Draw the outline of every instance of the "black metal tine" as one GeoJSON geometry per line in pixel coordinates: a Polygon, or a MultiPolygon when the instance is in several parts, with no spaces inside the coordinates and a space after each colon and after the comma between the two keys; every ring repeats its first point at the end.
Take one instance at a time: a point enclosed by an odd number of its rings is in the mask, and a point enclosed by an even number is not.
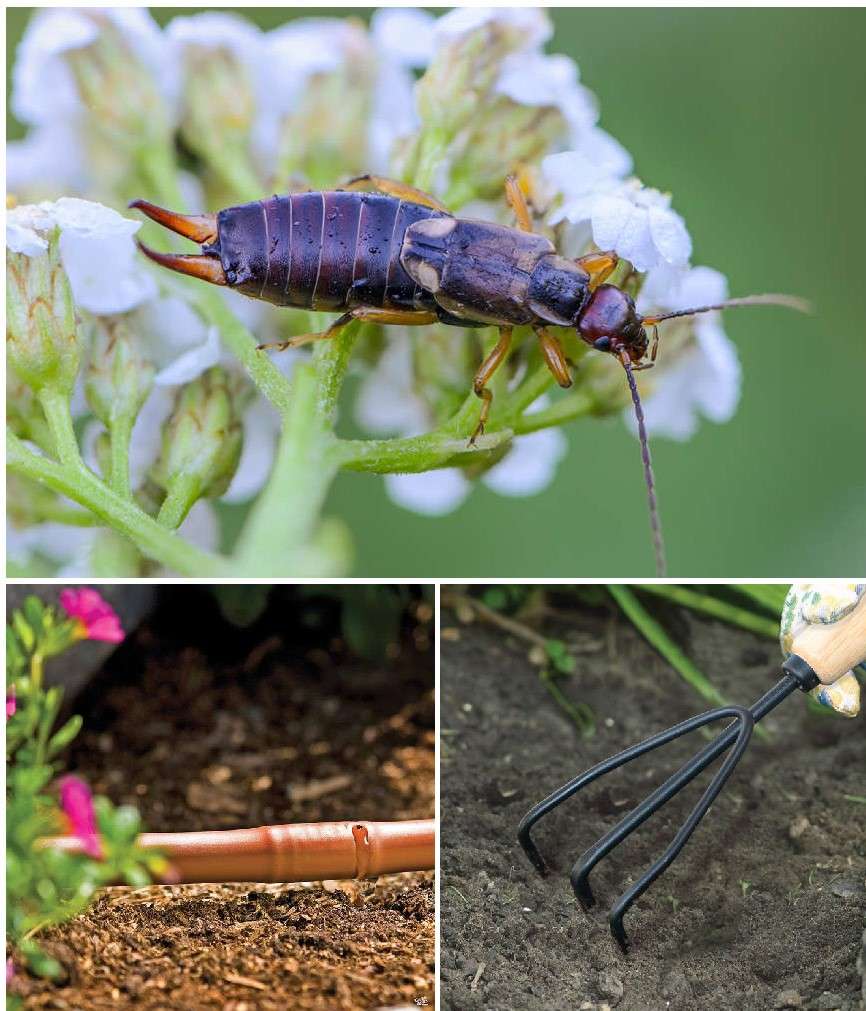
{"type": "MultiPolygon", "coordinates": [[[[531,830],[540,819],[600,776],[704,724],[706,713],[684,721],[643,741],[596,765],[565,784],[533,807],[521,820],[518,830],[518,840],[528,858],[540,873],[545,874],[547,870],[545,862],[531,837],[531,830]]],[[[788,670],[791,660],[785,666],[787,674],[749,709],[756,723],[771,710],[796,689],[808,690],[815,684],[805,682],[799,672],[788,670]]],[[[738,731],[735,724],[695,756],[696,760],[708,755],[706,765],[722,753],[737,736],[738,731]]],[[[594,901],[590,893],[590,907],[594,901]]],[[[702,765],[695,775],[706,766],[702,765]]]]}
{"type": "Polygon", "coordinates": [[[727,727],[720,736],[691,759],[587,850],[572,868],[571,883],[582,909],[586,911],[594,905],[595,901],[589,882],[589,876],[593,868],[654,813],[705,769],[720,754],[731,745],[740,732],[741,714],[746,712],[750,721],[755,722],[750,711],[738,706],[727,706],[714,709],[691,719],[692,730],[726,717],[733,717],[738,721],[727,727]]]}
{"type": "Polygon", "coordinates": [[[647,872],[619,898],[612,908],[609,918],[611,932],[624,955],[628,953],[628,938],[623,925],[624,915],[632,905],[675,860],[729,779],[750,741],[755,721],[751,711],[742,707],[733,707],[739,708],[738,719],[740,726],[735,744],[696,805],[661,857],[656,860],[647,872]]]}
{"type": "Polygon", "coordinates": [[[531,830],[537,821],[597,778],[707,723],[706,714],[700,714],[654,735],[599,763],[562,786],[532,808],[521,821],[518,830],[518,840],[527,856],[540,873],[546,874],[548,867],[531,837],[531,830]]]}

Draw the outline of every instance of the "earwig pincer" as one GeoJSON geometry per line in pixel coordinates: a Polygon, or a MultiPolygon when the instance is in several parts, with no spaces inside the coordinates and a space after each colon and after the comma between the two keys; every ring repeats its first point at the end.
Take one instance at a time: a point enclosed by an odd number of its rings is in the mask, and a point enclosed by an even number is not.
{"type": "Polygon", "coordinates": [[[515,177],[506,179],[506,198],[516,217],[516,227],[457,217],[432,196],[399,182],[365,175],[334,191],[293,193],[203,215],[180,215],[139,199],[130,205],[176,233],[201,244],[201,255],[161,254],[142,245],[142,252],[163,266],[280,305],[342,314],[324,331],[260,347],[282,349],[336,336],[354,320],[407,326],[439,323],[464,327],[498,326],[500,339],[475,373],[473,390],[483,403],[470,446],[483,433],[492,402],[489,380],[508,357],[515,325],[533,328],[545,362],[561,388],[572,385],[569,364],[559,338],[548,327],[571,328],[590,348],[612,354],[625,369],[638,423],[657,569],[664,575],[664,551],[648,442],[634,371],[653,367],[658,347],[657,324],[664,320],[742,305],[774,304],[803,309],[802,301],[785,295],[758,295],[656,316],[640,317],[628,292],[606,282],[619,262],[615,251],[594,252],[573,260],[560,256],[551,240],[534,232],[530,209],[515,177]],[[646,328],[654,330],[651,347],[646,328]]]}

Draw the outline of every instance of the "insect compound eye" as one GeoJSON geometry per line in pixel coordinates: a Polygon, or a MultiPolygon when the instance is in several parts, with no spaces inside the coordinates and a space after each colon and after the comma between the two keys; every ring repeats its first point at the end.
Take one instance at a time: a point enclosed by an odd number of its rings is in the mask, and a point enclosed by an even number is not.
{"type": "Polygon", "coordinates": [[[593,346],[596,350],[603,351],[609,351],[610,349],[611,341],[609,336],[603,336],[598,338],[593,342],[593,346]]]}

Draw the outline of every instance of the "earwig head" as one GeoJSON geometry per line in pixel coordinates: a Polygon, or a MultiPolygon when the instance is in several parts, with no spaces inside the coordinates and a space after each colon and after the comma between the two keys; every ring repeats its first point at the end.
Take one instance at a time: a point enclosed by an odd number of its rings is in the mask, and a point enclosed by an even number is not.
{"type": "Polygon", "coordinates": [[[624,347],[633,363],[639,361],[646,352],[648,341],[641,317],[637,314],[633,299],[620,289],[612,285],[602,284],[592,293],[577,325],[579,336],[588,344],[597,350],[618,354],[620,348],[624,347]]]}
{"type": "Polygon", "coordinates": [[[155,262],[179,273],[199,278],[218,285],[227,285],[227,278],[220,259],[218,218],[216,214],[196,215],[184,215],[175,213],[143,200],[134,200],[128,206],[142,211],[146,216],[174,232],[203,245],[201,255],[160,253],[139,242],[139,247],[143,253],[155,262]]]}

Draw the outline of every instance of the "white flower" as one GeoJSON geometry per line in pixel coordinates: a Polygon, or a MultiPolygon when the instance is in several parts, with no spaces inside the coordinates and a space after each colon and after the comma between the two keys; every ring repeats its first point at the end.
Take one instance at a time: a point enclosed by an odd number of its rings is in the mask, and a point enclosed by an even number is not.
{"type": "Polygon", "coordinates": [[[558,108],[569,126],[571,143],[577,145],[585,133],[593,128],[598,119],[598,102],[591,91],[579,84],[577,65],[567,56],[528,52],[516,52],[505,57],[494,90],[520,105],[558,108]]]}
{"type": "MultiPolygon", "coordinates": [[[[741,369],[735,347],[723,330],[718,312],[696,316],[687,322],[691,332],[685,345],[677,351],[674,361],[666,363],[664,327],[674,325],[676,321],[660,324],[659,360],[655,370],[646,374],[653,391],[643,402],[649,434],[685,441],[693,435],[701,415],[717,423],[723,423],[732,417],[740,399],[741,369]]],[[[722,274],[707,267],[695,267],[686,272],[662,299],[654,295],[649,277],[638,306],[644,313],[650,308],[674,311],[723,301],[727,296],[727,283],[722,274]]],[[[637,430],[630,411],[625,416],[630,429],[637,430]]]]}
{"type": "Polygon", "coordinates": [[[11,106],[14,114],[22,122],[35,125],[77,118],[82,108],[73,74],[65,59],[65,54],[92,44],[100,34],[100,18],[108,19],[123,36],[132,51],[150,73],[155,83],[169,101],[174,101],[177,89],[177,74],[169,59],[167,48],[158,26],[144,8],[66,9],[41,9],[32,18],[18,48],[14,67],[11,106]]]}
{"type": "Polygon", "coordinates": [[[88,550],[93,541],[96,528],[71,526],[60,523],[49,522],[19,527],[12,523],[7,518],[6,535],[6,551],[8,559],[26,570],[31,568],[35,556],[41,556],[61,567],[88,550]]]}
{"type": "Polygon", "coordinates": [[[375,367],[366,374],[361,384],[354,406],[356,420],[360,425],[373,434],[384,436],[395,435],[416,435],[425,431],[429,420],[427,407],[423,399],[414,389],[413,384],[411,339],[405,329],[401,329],[395,334],[390,334],[391,338],[375,367]]]}
{"type": "MultiPolygon", "coordinates": [[[[526,497],[540,493],[551,483],[559,463],[567,453],[567,440],[560,430],[552,428],[542,430],[517,438],[507,456],[483,475],[481,481],[491,490],[506,497],[526,497]]],[[[460,468],[445,468],[422,473],[390,474],[385,476],[386,492],[393,502],[408,510],[427,516],[441,516],[455,511],[471,493],[473,485],[460,468]]],[[[538,409],[545,404],[542,398],[538,405],[538,409]]]]}
{"type": "Polygon", "coordinates": [[[171,58],[182,65],[187,47],[216,50],[223,49],[232,53],[238,62],[249,69],[256,70],[264,59],[263,33],[250,22],[238,16],[214,11],[210,11],[191,16],[173,18],[165,28],[165,38],[172,50],[171,58]]]}
{"type": "Polygon", "coordinates": [[[48,238],[55,228],[60,228],[60,255],[76,304],[98,315],[112,314],[130,310],[155,295],[156,283],[137,258],[132,236],[141,227],[141,222],[131,220],[100,204],[75,198],[62,198],[56,201],[17,207],[7,212],[6,244],[8,249],[30,256],[39,255],[47,250],[48,238]]]}
{"type": "MultiPolygon", "coordinates": [[[[130,451],[131,482],[135,487],[143,478],[160,453],[162,428],[171,411],[177,386],[190,382],[216,364],[238,375],[241,370],[234,356],[224,349],[216,329],[208,326],[189,304],[175,296],[155,298],[137,312],[136,333],[157,369],[153,391],[145,404],[133,430],[130,451]]],[[[247,501],[260,490],[270,472],[280,428],[279,413],[261,397],[253,397],[243,412],[244,438],[241,459],[230,486],[222,499],[231,502],[247,501]]],[[[274,362],[287,377],[304,352],[288,351],[274,357],[274,362]]]]}
{"type": "MultiPolygon", "coordinates": [[[[414,389],[410,338],[404,329],[387,347],[376,367],[364,378],[355,405],[356,420],[369,431],[378,435],[413,435],[426,431],[430,423],[427,406],[414,389]]],[[[485,473],[480,480],[500,495],[521,497],[539,493],[552,481],[556,468],[566,452],[567,444],[564,435],[558,429],[545,429],[516,439],[507,456],[485,473]]],[[[386,493],[398,505],[423,515],[440,516],[454,511],[471,492],[472,483],[459,468],[444,468],[424,473],[390,474],[385,476],[386,493]]],[[[530,410],[541,410],[548,402],[542,396],[530,410]]]]}
{"type": "Polygon", "coordinates": [[[377,73],[368,128],[369,162],[372,171],[385,172],[389,171],[389,159],[396,141],[411,134],[419,124],[414,97],[414,77],[411,70],[425,67],[434,53],[433,31],[435,19],[425,12],[413,9],[392,8],[375,11],[370,26],[372,43],[376,54],[377,73]]]}
{"type": "Polygon", "coordinates": [[[18,196],[22,194],[44,196],[72,191],[83,192],[87,185],[87,165],[78,130],[72,121],[55,120],[32,128],[23,140],[7,143],[6,180],[7,191],[18,196]]]}
{"type": "Polygon", "coordinates": [[[435,26],[435,39],[437,46],[451,41],[492,23],[521,39],[521,49],[526,50],[542,47],[552,36],[553,28],[548,16],[541,9],[531,7],[495,8],[473,7],[458,7],[439,18],[435,26]]]}
{"type": "Polygon", "coordinates": [[[601,193],[592,201],[591,218],[593,238],[600,249],[612,249],[632,263],[636,270],[645,272],[662,263],[684,267],[691,254],[691,240],[682,218],[670,208],[670,196],[654,189],[642,186],[636,179],[609,193],[601,193]]]}

